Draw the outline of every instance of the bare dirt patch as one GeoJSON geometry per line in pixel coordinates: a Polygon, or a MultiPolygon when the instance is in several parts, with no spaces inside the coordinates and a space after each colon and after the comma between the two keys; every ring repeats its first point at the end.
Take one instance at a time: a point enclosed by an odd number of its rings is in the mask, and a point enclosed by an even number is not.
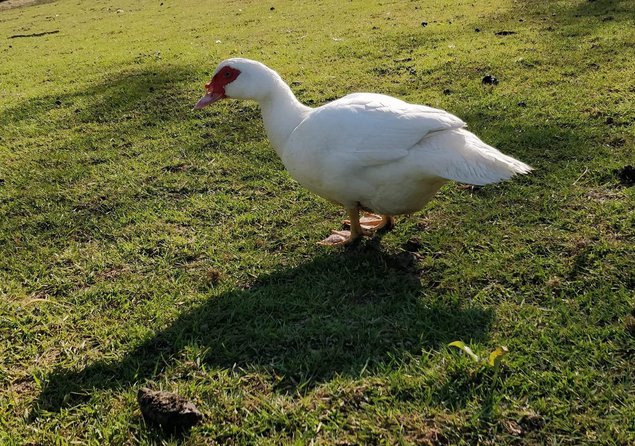
{"type": "Polygon", "coordinates": [[[19,7],[35,5],[37,4],[50,3],[55,0],[0,0],[0,11],[7,10],[19,7]]]}

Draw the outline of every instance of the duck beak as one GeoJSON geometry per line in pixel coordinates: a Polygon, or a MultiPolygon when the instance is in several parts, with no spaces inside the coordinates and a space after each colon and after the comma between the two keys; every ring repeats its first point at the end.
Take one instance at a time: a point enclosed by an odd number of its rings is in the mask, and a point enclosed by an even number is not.
{"type": "Polygon", "coordinates": [[[195,110],[201,109],[223,98],[225,96],[221,93],[212,91],[208,91],[208,93],[203,96],[196,104],[194,107],[195,110]]]}

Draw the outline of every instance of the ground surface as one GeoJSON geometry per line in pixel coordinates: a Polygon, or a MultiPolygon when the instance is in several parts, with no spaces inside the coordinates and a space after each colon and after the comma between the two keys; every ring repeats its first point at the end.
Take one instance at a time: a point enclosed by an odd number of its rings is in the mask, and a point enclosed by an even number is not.
{"type": "Polygon", "coordinates": [[[0,419],[0,444],[277,444],[282,443],[363,444],[633,444],[635,440],[634,352],[635,190],[618,170],[635,162],[635,13],[632,1],[341,1],[301,2],[99,1],[59,1],[0,11],[0,419]],[[190,110],[219,59],[240,55],[262,60],[279,71],[304,103],[318,105],[352,91],[381,92],[451,110],[486,141],[536,167],[533,175],[475,191],[448,184],[425,211],[399,220],[395,231],[350,250],[332,250],[314,245],[344,217],[338,208],[308,193],[288,176],[266,141],[255,103],[226,102],[196,113],[190,110]],[[193,401],[207,419],[182,439],[168,437],[144,425],[136,401],[137,390],[143,386],[175,392],[193,401]],[[480,356],[503,344],[510,350],[498,374],[446,344],[463,340],[480,356]],[[486,73],[498,78],[498,86],[481,85],[486,73]]]}
{"type": "Polygon", "coordinates": [[[54,1],[52,0],[0,0],[0,11],[5,10],[11,9],[24,6],[28,6],[54,1]]]}

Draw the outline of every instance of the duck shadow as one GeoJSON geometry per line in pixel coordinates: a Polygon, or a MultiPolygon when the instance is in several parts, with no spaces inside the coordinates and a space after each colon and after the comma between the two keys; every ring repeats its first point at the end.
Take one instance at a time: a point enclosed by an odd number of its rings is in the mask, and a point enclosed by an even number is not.
{"type": "Polygon", "coordinates": [[[274,376],[279,392],[307,390],[338,375],[357,376],[382,364],[398,361],[409,354],[416,355],[457,339],[479,342],[487,338],[493,315],[491,310],[456,301],[439,291],[423,289],[417,271],[403,259],[403,255],[389,254],[369,244],[346,251],[321,255],[299,266],[262,276],[248,289],[235,289],[209,298],[202,304],[183,313],[166,328],[159,331],[119,359],[98,361],[80,370],[56,369],[45,378],[42,390],[34,405],[34,414],[41,410],[54,411],[80,403],[98,389],[125,389],[159,377],[186,348],[194,346],[204,353],[201,359],[208,369],[257,370],[274,376]]]}

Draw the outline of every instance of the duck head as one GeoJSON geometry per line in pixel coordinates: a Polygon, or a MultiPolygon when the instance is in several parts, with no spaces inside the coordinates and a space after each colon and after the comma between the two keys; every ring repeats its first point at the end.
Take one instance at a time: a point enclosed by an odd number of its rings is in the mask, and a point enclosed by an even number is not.
{"type": "Polygon", "coordinates": [[[248,59],[235,58],[225,60],[218,65],[210,81],[204,85],[207,93],[197,102],[193,109],[201,109],[217,101],[225,98],[246,99],[250,99],[260,101],[267,97],[271,90],[272,81],[277,75],[276,73],[261,63],[248,59]]]}

